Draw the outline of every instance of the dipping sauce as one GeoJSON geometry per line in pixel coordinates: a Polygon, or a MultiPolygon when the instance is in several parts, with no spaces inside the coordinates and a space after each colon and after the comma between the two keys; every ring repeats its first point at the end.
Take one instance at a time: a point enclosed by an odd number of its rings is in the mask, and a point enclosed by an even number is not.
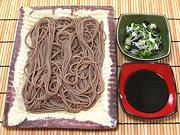
{"type": "Polygon", "coordinates": [[[142,112],[149,113],[151,113],[156,112],[160,110],[164,107],[168,100],[169,94],[167,85],[163,79],[157,74],[151,71],[147,70],[140,70],[131,74],[128,78],[125,83],[125,94],[128,102],[136,109],[142,112]]]}

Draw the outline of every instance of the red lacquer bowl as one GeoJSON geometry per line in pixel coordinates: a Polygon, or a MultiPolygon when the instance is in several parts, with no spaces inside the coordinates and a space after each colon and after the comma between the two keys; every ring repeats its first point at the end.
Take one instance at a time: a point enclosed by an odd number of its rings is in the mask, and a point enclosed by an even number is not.
{"type": "Polygon", "coordinates": [[[121,105],[124,112],[131,115],[144,118],[160,118],[164,117],[169,116],[177,112],[177,94],[174,77],[173,74],[171,67],[167,64],[124,64],[121,71],[120,78],[119,88],[121,105]]]}

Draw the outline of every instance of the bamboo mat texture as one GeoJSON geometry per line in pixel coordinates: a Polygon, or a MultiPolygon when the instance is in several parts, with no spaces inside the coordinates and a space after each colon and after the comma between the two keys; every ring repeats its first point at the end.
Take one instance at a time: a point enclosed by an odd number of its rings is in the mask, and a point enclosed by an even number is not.
{"type": "MultiPolygon", "coordinates": [[[[14,46],[15,34],[19,13],[19,8],[23,6],[23,7],[36,6],[55,6],[78,5],[84,5],[107,6],[113,6],[115,12],[114,21],[117,22],[120,14],[127,13],[144,13],[163,14],[167,16],[170,28],[172,38],[171,49],[171,53],[169,57],[159,60],[149,62],[162,63],[166,63],[170,64],[173,70],[176,82],[178,93],[179,100],[180,98],[180,0],[0,0],[0,135],[59,135],[63,134],[72,135],[111,135],[117,134],[118,135],[154,135],[152,134],[161,135],[180,135],[180,112],[178,112],[173,116],[167,118],[152,120],[147,120],[131,117],[133,116],[127,116],[125,113],[124,114],[119,104],[118,111],[118,124],[117,129],[113,130],[98,131],[90,130],[77,130],[55,129],[7,129],[2,127],[2,122],[7,85],[10,66],[10,61],[14,46]]],[[[126,57],[117,49],[118,67],[118,71],[120,71],[122,64],[125,63],[137,62],[126,57]]]]}

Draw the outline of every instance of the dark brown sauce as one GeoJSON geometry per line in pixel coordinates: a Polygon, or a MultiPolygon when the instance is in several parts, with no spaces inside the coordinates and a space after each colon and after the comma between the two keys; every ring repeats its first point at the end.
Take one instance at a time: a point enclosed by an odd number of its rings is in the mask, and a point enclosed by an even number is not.
{"type": "Polygon", "coordinates": [[[134,108],[142,112],[149,113],[157,112],[158,111],[162,109],[166,104],[168,100],[169,95],[168,88],[164,80],[157,74],[151,71],[145,70],[140,70],[131,74],[128,78],[125,83],[125,94],[128,101],[134,108]]]}

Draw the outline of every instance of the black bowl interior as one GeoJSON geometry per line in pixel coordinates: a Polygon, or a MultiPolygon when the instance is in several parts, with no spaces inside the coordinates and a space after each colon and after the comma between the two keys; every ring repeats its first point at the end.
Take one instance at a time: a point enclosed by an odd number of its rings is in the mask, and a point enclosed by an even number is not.
{"type": "Polygon", "coordinates": [[[127,99],[128,102],[136,109],[142,112],[149,113],[157,112],[158,111],[162,109],[166,104],[168,100],[169,95],[168,88],[164,80],[157,74],[151,71],[145,70],[140,70],[131,74],[128,78],[125,83],[125,95],[127,99]]]}

